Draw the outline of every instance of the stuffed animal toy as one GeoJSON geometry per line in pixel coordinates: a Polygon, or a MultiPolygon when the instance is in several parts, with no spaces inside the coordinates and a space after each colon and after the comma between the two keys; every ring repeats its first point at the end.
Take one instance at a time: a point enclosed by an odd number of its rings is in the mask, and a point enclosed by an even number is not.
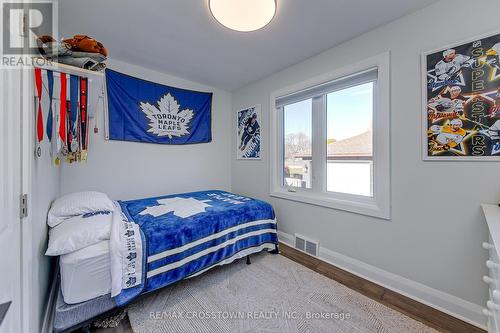
{"type": "Polygon", "coordinates": [[[74,35],[73,38],[65,39],[63,41],[71,46],[71,51],[76,51],[94,53],[99,53],[106,57],[107,57],[108,53],[107,49],[103,45],[103,44],[88,36],[84,35],[74,35]]]}

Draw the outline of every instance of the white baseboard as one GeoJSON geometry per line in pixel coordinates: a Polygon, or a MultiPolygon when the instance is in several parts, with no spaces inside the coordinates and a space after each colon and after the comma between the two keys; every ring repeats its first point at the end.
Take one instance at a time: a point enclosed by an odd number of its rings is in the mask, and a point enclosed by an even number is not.
{"type": "MultiPolygon", "coordinates": [[[[480,328],[486,330],[486,319],[482,312],[482,307],[478,305],[441,291],[432,288],[417,282],[389,272],[368,264],[322,247],[320,247],[319,256],[318,258],[335,266],[370,281],[405,296],[443,312],[480,328]]],[[[292,235],[279,231],[279,240],[287,245],[294,246],[294,238],[292,235]]]]}

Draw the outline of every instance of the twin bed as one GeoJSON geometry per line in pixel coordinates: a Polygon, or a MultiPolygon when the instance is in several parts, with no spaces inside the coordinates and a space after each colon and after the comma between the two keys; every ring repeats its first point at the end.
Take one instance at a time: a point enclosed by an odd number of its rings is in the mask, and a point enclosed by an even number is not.
{"type": "Polygon", "coordinates": [[[96,317],[125,306],[138,297],[181,280],[199,275],[213,267],[230,263],[237,259],[265,250],[278,254],[278,244],[276,220],[272,206],[262,201],[223,191],[213,190],[172,195],[136,200],[114,202],[109,240],[103,240],[72,253],[65,254],[60,257],[60,286],[57,299],[54,321],[54,332],[66,332],[86,325],[96,317]]]}

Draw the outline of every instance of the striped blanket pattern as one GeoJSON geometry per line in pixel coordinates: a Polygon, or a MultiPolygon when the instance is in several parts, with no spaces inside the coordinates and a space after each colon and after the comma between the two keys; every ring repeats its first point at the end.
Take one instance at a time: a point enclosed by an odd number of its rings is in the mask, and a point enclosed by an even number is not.
{"type": "Polygon", "coordinates": [[[116,305],[124,305],[140,294],[146,293],[199,274],[215,266],[231,262],[246,255],[266,249],[274,249],[278,241],[276,221],[272,205],[262,201],[224,191],[212,190],[119,202],[122,211],[128,220],[139,225],[143,238],[143,280],[139,286],[123,290],[115,299],[116,305]]]}

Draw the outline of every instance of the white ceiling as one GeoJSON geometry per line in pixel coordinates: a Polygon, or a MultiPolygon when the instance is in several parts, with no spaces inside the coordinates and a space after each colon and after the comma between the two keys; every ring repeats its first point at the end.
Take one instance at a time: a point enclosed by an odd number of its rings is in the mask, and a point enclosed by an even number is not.
{"type": "Polygon", "coordinates": [[[220,25],[211,15],[208,8],[208,0],[64,0],[59,2],[59,18],[60,34],[66,37],[73,34],[87,34],[103,42],[113,58],[231,91],[283,69],[379,26],[431,4],[437,0],[278,0],[278,11],[273,21],[263,29],[255,32],[245,33],[232,31],[220,25]]]}

